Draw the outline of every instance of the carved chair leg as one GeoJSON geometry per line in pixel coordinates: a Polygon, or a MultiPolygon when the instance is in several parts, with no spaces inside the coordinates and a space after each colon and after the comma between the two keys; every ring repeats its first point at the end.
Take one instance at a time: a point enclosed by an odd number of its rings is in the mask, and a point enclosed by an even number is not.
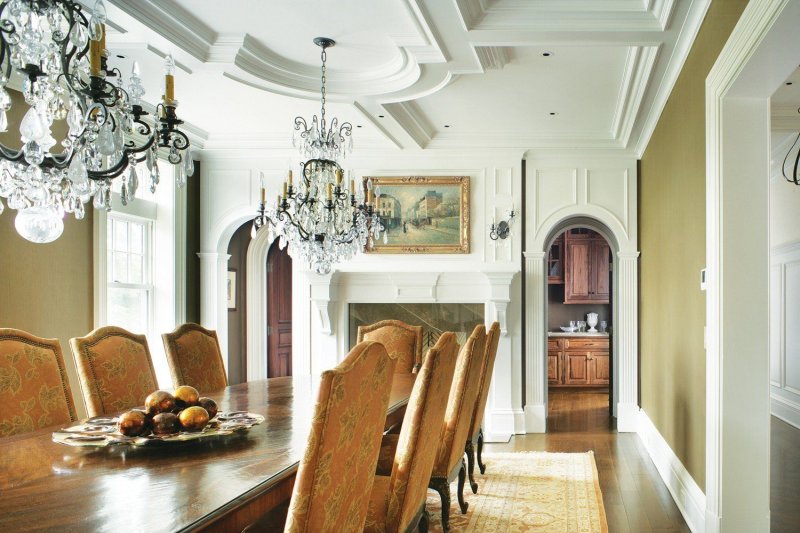
{"type": "Polygon", "coordinates": [[[432,478],[429,483],[429,488],[436,490],[439,494],[441,500],[442,516],[442,527],[443,531],[448,532],[449,530],[449,518],[451,501],[450,498],[450,485],[446,478],[440,478],[432,478]]]}
{"type": "Polygon", "coordinates": [[[463,494],[466,477],[466,465],[463,457],[462,456],[461,467],[458,476],[458,501],[462,514],[467,514],[468,504],[464,500],[464,496],[463,494]]]}
{"type": "Polygon", "coordinates": [[[475,457],[475,450],[471,438],[467,440],[465,447],[465,452],[467,456],[468,472],[468,477],[473,494],[477,494],[478,485],[474,479],[475,457]]]}
{"type": "Polygon", "coordinates": [[[418,529],[419,533],[428,533],[429,529],[430,512],[425,507],[418,525],[418,529]]]}
{"type": "Polygon", "coordinates": [[[482,451],[484,442],[482,428],[480,428],[478,433],[477,444],[477,462],[479,466],[480,472],[481,474],[485,474],[486,467],[482,460],[482,451]]]}

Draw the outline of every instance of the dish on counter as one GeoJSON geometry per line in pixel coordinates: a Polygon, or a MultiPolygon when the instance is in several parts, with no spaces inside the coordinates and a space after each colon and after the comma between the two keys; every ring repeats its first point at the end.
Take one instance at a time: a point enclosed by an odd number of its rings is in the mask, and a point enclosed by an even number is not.
{"type": "Polygon", "coordinates": [[[576,331],[577,329],[577,327],[571,326],[561,326],[560,329],[564,332],[566,332],[571,333],[576,331]]]}

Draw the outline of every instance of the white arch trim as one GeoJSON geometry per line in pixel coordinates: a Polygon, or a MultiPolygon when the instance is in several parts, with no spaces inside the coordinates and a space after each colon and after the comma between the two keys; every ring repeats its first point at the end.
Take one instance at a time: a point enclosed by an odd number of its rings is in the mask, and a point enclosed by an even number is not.
{"type": "Polygon", "coordinates": [[[247,323],[247,381],[264,379],[268,377],[267,357],[268,353],[268,335],[266,262],[269,249],[274,239],[268,230],[262,229],[248,247],[246,263],[247,323]]]}
{"type": "Polygon", "coordinates": [[[546,265],[547,246],[557,231],[567,228],[574,221],[597,230],[606,237],[614,251],[612,264],[613,286],[612,324],[614,328],[612,339],[614,386],[612,390],[614,413],[617,417],[617,427],[619,432],[636,432],[638,428],[638,252],[634,241],[616,216],[602,208],[590,205],[564,207],[552,214],[538,227],[529,251],[525,252],[526,300],[528,309],[532,311],[526,319],[526,343],[525,350],[526,366],[526,396],[525,409],[526,431],[530,433],[542,433],[546,431],[547,402],[547,334],[546,311],[547,298],[546,265]]]}

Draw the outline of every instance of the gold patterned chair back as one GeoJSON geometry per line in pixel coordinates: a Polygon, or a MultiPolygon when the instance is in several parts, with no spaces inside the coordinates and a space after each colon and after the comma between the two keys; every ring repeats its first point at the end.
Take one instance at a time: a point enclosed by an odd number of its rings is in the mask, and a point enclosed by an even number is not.
{"type": "Polygon", "coordinates": [[[449,396],[440,439],[440,444],[433,470],[432,477],[447,477],[460,462],[464,453],[464,446],[470,426],[477,396],[483,357],[485,351],[486,337],[485,325],[477,325],[458,355],[454,377],[449,396]]]}
{"type": "Polygon", "coordinates": [[[318,397],[306,450],[298,470],[289,509],[285,530],[293,533],[342,532],[361,531],[365,523],[392,383],[395,361],[380,343],[362,342],[355,346],[338,366],[322,373],[318,397]]]}
{"type": "Polygon", "coordinates": [[[108,414],[143,405],[146,396],[157,389],[157,382],[146,338],[118,327],[107,326],[96,329],[84,337],[70,338],[70,345],[75,358],[81,382],[82,391],[89,416],[108,414]]]}
{"type": "Polygon", "coordinates": [[[0,332],[0,403],[3,407],[0,417],[0,437],[4,437],[29,432],[44,427],[73,421],[77,418],[71,390],[67,377],[59,340],[39,338],[21,330],[2,328],[0,332]]]}
{"type": "Polygon", "coordinates": [[[221,390],[227,387],[228,383],[217,336],[215,331],[206,329],[197,324],[187,323],[180,326],[171,333],[161,334],[174,386],[189,385],[195,388],[202,394],[221,390]]]}
{"type": "Polygon", "coordinates": [[[388,354],[397,360],[396,373],[415,373],[421,364],[422,356],[423,332],[422,326],[413,326],[398,320],[383,320],[370,325],[358,326],[357,342],[368,341],[377,341],[384,345],[388,354]]]}
{"type": "Polygon", "coordinates": [[[499,322],[494,322],[491,326],[487,335],[485,353],[483,361],[479,386],[478,398],[475,410],[472,416],[470,431],[468,433],[467,438],[471,438],[475,436],[480,428],[482,423],[484,413],[488,398],[488,394],[493,372],[499,342],[500,330],[499,322]]]}
{"type": "Polygon", "coordinates": [[[426,354],[414,385],[400,434],[389,484],[385,532],[404,532],[415,518],[425,502],[434,461],[439,447],[439,434],[443,421],[458,354],[458,344],[453,332],[445,332],[426,354]]]}

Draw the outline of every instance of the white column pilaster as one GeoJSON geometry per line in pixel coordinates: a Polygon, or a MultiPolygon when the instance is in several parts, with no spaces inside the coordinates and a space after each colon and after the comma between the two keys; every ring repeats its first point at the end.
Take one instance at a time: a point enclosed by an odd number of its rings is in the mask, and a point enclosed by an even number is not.
{"type": "Polygon", "coordinates": [[[618,252],[617,301],[614,302],[617,316],[614,328],[614,341],[613,352],[614,356],[615,387],[618,391],[617,416],[617,427],[619,432],[636,432],[638,428],[638,417],[639,413],[638,398],[638,267],[639,252],[618,252]]]}
{"type": "Polygon", "coordinates": [[[524,413],[525,417],[525,430],[529,433],[544,433],[546,429],[547,403],[546,390],[546,346],[545,305],[546,301],[545,282],[545,252],[525,252],[525,268],[526,292],[524,305],[526,310],[525,329],[526,338],[525,357],[526,393],[524,413]]]}

